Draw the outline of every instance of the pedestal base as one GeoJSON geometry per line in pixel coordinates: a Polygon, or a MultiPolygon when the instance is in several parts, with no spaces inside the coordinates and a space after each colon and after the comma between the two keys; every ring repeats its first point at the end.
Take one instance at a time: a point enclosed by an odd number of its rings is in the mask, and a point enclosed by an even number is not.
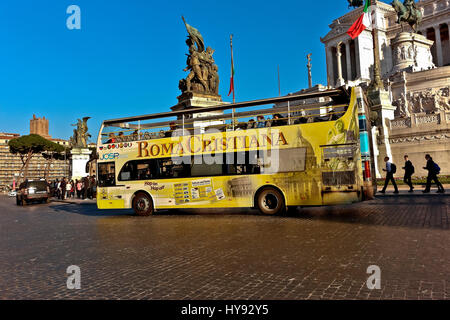
{"type": "Polygon", "coordinates": [[[80,179],[89,175],[89,174],[86,170],[86,165],[90,158],[90,153],[91,155],[92,151],[86,148],[74,148],[71,150],[72,158],[72,180],[79,179],[80,179]]]}
{"type": "Polygon", "coordinates": [[[409,70],[413,72],[427,70],[435,68],[430,48],[433,46],[433,41],[428,39],[422,35],[414,33],[400,32],[392,41],[394,66],[391,75],[404,70],[409,70]]]}
{"type": "MultiPolygon", "coordinates": [[[[218,95],[196,93],[194,92],[186,92],[181,95],[177,98],[179,103],[171,108],[171,110],[176,111],[190,109],[202,108],[228,104],[227,102],[223,102],[220,96],[218,95]]],[[[186,121],[185,128],[200,128],[200,132],[204,134],[204,128],[207,127],[217,125],[221,125],[225,124],[223,120],[202,120],[195,121],[186,117],[185,120],[186,121]]],[[[221,111],[214,111],[212,112],[198,113],[194,114],[193,119],[198,119],[206,117],[221,115],[224,113],[221,111]]]]}

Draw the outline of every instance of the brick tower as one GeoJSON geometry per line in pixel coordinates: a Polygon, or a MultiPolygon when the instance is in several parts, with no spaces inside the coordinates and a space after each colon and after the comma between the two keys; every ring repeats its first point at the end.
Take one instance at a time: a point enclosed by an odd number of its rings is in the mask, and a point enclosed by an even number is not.
{"type": "Polygon", "coordinates": [[[33,119],[30,120],[30,134],[37,134],[47,139],[51,139],[51,136],[48,134],[49,130],[49,123],[48,119],[45,119],[45,117],[41,118],[37,118],[33,113],[33,119]]]}

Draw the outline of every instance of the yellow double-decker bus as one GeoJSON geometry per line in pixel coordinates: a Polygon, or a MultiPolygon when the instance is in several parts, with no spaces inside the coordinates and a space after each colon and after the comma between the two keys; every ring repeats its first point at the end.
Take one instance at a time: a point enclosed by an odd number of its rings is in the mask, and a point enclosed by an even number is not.
{"type": "Polygon", "coordinates": [[[254,101],[183,110],[103,121],[98,138],[98,174],[97,205],[101,209],[133,208],[137,215],[147,216],[158,210],[167,209],[210,208],[258,208],[261,213],[269,215],[281,214],[290,208],[301,206],[313,206],[350,203],[363,200],[368,188],[369,166],[363,164],[361,153],[360,130],[362,114],[360,90],[339,88],[320,92],[300,94],[254,101]]]}

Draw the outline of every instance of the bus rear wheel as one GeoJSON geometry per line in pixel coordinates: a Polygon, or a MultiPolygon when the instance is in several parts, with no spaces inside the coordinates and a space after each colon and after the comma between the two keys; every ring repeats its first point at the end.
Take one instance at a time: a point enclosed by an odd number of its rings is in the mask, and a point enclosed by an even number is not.
{"type": "Polygon", "coordinates": [[[280,191],[272,187],[266,187],[258,193],[257,200],[257,206],[261,213],[267,215],[278,215],[284,212],[286,208],[284,198],[280,191]]]}
{"type": "Polygon", "coordinates": [[[143,216],[149,216],[153,214],[153,204],[152,200],[149,195],[143,192],[138,192],[135,196],[133,200],[132,206],[136,214],[136,215],[143,216]]]}

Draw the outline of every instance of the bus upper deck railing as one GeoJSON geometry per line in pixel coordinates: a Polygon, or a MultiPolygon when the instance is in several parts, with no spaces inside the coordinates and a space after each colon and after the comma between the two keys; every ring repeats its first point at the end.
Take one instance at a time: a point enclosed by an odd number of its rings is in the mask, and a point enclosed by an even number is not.
{"type": "Polygon", "coordinates": [[[161,113],[148,115],[108,120],[103,121],[100,143],[109,143],[133,141],[169,137],[175,129],[183,129],[183,132],[190,132],[198,128],[194,123],[203,123],[203,128],[212,128],[222,131],[229,131],[258,128],[272,126],[335,120],[344,114],[350,99],[348,91],[344,88],[340,88],[320,92],[287,96],[239,103],[161,113]],[[280,107],[248,111],[236,112],[237,109],[284,102],[288,103],[285,107],[280,107]],[[294,101],[326,97],[333,101],[302,105],[289,105],[294,101]],[[175,117],[176,120],[147,123],[143,121],[175,117]],[[269,115],[276,115],[278,119],[265,119],[269,115]],[[223,112],[228,110],[232,112],[211,115],[211,113],[223,112]],[[239,121],[241,119],[247,119],[244,123],[239,121]],[[265,126],[260,126],[263,120],[265,126]],[[256,116],[256,119],[248,119],[256,116]]]}

